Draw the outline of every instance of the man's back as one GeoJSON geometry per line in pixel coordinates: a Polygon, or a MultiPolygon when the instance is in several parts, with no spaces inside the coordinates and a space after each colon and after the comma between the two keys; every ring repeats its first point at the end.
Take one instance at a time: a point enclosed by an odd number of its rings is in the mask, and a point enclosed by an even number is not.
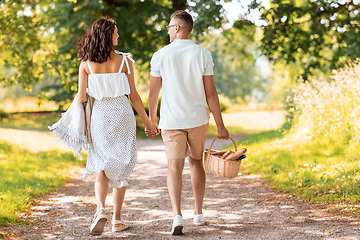
{"type": "Polygon", "coordinates": [[[207,106],[203,82],[203,75],[213,75],[213,62],[211,57],[211,53],[188,39],[176,39],[170,44],[156,52],[153,57],[151,63],[151,75],[155,77],[162,77],[162,83],[163,93],[160,114],[160,121],[159,128],[166,129],[181,129],[197,127],[207,123],[209,116],[209,111],[207,106]]]}

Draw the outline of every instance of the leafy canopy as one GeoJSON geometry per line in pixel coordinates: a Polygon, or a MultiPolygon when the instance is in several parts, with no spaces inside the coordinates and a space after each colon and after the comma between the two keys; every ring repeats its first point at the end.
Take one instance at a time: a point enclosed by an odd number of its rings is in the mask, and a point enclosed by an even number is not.
{"type": "Polygon", "coordinates": [[[80,36],[84,35],[94,21],[103,16],[109,16],[116,19],[120,36],[117,49],[124,52],[131,52],[138,63],[144,69],[148,68],[151,55],[158,49],[168,43],[168,37],[165,28],[169,20],[170,15],[177,9],[184,9],[196,13],[194,35],[198,35],[207,31],[209,27],[219,28],[223,21],[223,10],[219,0],[160,0],[156,1],[142,0],[94,0],[90,1],[82,0],[7,0],[0,3],[0,55],[0,82],[4,82],[6,86],[14,84],[21,84],[31,92],[32,85],[44,80],[44,74],[48,73],[55,78],[54,84],[47,88],[47,98],[58,102],[71,98],[77,89],[77,79],[79,62],[76,57],[78,51],[74,46],[80,36]]]}
{"type": "Polygon", "coordinates": [[[346,0],[270,0],[270,8],[266,8],[254,0],[249,6],[250,11],[258,9],[261,13],[261,18],[266,24],[262,26],[263,31],[262,46],[263,53],[271,60],[275,61],[284,60],[288,63],[296,62],[301,65],[301,69],[300,73],[305,81],[310,76],[320,72],[328,73],[332,70],[345,65],[348,60],[354,60],[360,56],[360,33],[359,28],[360,20],[360,16],[359,12],[360,8],[358,1],[346,0]]]}

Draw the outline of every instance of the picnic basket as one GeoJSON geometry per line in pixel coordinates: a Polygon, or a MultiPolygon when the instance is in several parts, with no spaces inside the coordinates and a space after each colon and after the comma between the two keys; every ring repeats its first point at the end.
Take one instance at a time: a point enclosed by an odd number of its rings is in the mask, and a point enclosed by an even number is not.
{"type": "MultiPolygon", "coordinates": [[[[229,178],[233,178],[237,176],[238,174],[241,163],[241,159],[245,158],[245,155],[242,154],[238,159],[234,160],[230,160],[222,158],[222,156],[218,154],[226,151],[211,150],[213,149],[212,148],[213,143],[214,145],[215,140],[219,138],[219,136],[215,137],[211,144],[210,143],[209,149],[206,149],[204,155],[204,165],[205,171],[219,176],[229,178]]],[[[225,152],[233,153],[237,152],[237,147],[235,141],[230,137],[229,137],[232,141],[234,145],[235,149],[235,152],[229,150],[225,152]]],[[[244,152],[245,154],[246,150],[244,147],[244,152]]]]}

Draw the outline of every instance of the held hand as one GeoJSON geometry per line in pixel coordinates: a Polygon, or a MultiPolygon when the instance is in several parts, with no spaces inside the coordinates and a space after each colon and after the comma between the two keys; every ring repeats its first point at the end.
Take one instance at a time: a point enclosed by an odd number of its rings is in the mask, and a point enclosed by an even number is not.
{"type": "Polygon", "coordinates": [[[160,132],[158,128],[156,123],[154,123],[150,122],[150,123],[145,129],[146,136],[150,138],[154,138],[156,136],[154,135],[158,135],[160,132]]]}
{"type": "Polygon", "coordinates": [[[224,127],[220,127],[222,128],[218,128],[218,133],[219,139],[227,139],[229,138],[229,134],[228,130],[224,127]]]}
{"type": "Polygon", "coordinates": [[[146,128],[145,129],[145,133],[148,138],[154,138],[155,136],[155,134],[151,131],[146,128]]]}

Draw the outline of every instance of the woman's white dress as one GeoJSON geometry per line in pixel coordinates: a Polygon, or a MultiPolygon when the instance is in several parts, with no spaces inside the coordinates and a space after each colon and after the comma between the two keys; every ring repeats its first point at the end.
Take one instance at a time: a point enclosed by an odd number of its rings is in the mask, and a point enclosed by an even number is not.
{"type": "MultiPolygon", "coordinates": [[[[127,58],[133,61],[128,54],[115,51],[118,54],[123,54],[123,59],[118,73],[94,74],[88,61],[87,63],[91,74],[88,75],[88,94],[95,98],[91,118],[91,129],[92,143],[89,150],[86,169],[82,177],[85,178],[93,174],[97,174],[103,169],[109,181],[109,187],[114,188],[120,188],[127,185],[127,179],[132,171],[137,161],[136,140],[136,122],[133,110],[127,96],[130,92],[129,82],[126,74],[120,70],[122,70],[124,63],[128,66],[127,58]]],[[[130,74],[130,69],[127,68],[130,74]]]]}

